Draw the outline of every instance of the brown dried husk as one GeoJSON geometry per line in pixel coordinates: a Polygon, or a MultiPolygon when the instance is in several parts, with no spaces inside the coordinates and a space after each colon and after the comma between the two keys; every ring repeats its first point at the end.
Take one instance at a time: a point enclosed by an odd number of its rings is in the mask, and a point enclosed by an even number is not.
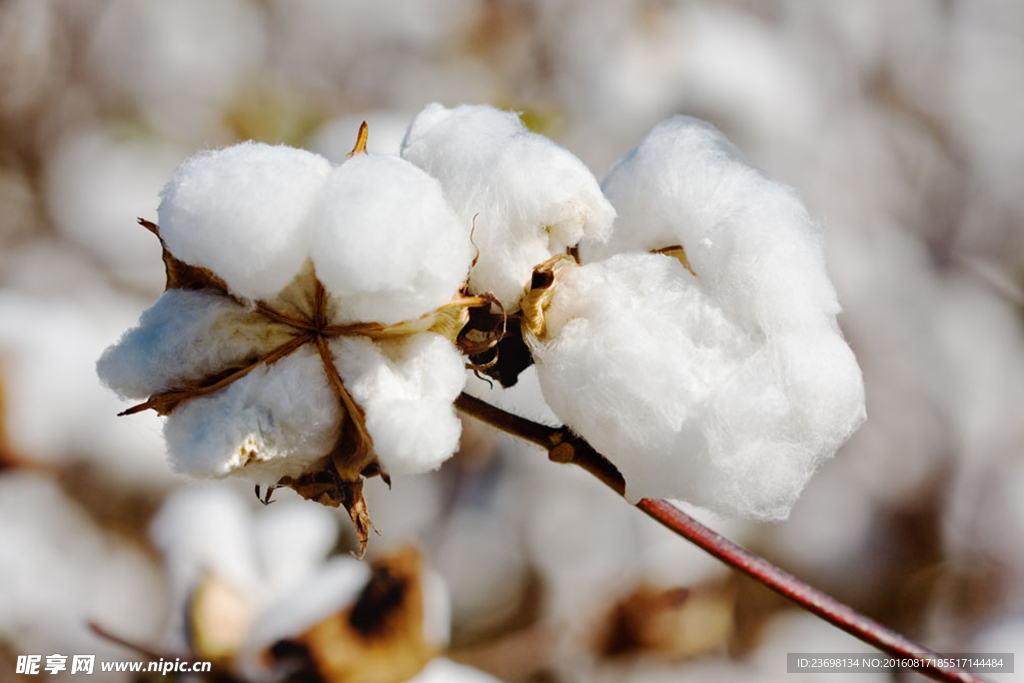
{"type": "Polygon", "coordinates": [[[425,610],[423,580],[424,567],[420,553],[407,547],[372,563],[370,581],[352,606],[326,618],[300,635],[277,644],[271,651],[271,656],[280,659],[295,657],[301,660],[302,673],[310,679],[331,683],[398,683],[414,676],[438,653],[435,646],[427,642],[424,631],[425,610]]]}

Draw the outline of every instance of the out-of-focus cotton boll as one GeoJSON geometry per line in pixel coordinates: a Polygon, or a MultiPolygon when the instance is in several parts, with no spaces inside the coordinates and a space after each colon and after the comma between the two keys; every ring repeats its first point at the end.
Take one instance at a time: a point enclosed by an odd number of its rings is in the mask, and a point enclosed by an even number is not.
{"type": "Polygon", "coordinates": [[[151,291],[158,291],[163,281],[162,274],[151,266],[160,257],[160,245],[147,231],[134,224],[136,217],[153,217],[156,211],[159,191],[175,168],[188,155],[178,145],[153,137],[147,137],[114,128],[96,128],[73,133],[57,144],[47,161],[46,202],[55,224],[63,236],[102,260],[118,279],[151,291]]]}
{"type": "Polygon", "coordinates": [[[33,107],[46,102],[45,98],[52,95],[52,90],[60,81],[60,66],[69,48],[60,38],[58,17],[62,11],[75,11],[70,7],[59,7],[57,3],[42,3],[31,0],[16,0],[0,5],[0,91],[5,95],[0,101],[0,114],[13,117],[30,113],[33,107]]]}
{"type": "Polygon", "coordinates": [[[628,498],[657,497],[679,498],[716,511],[772,519],[784,518],[821,459],[828,458],[863,420],[863,384],[854,357],[835,329],[813,320],[802,334],[756,327],[701,290],[696,279],[676,260],[662,255],[624,254],[570,271],[558,285],[547,315],[549,341],[534,349],[541,385],[551,409],[616,465],[625,478],[628,498]]]}
{"type": "Polygon", "coordinates": [[[265,37],[258,6],[244,0],[184,0],[172,3],[152,3],[145,0],[112,0],[98,13],[88,39],[87,66],[92,77],[101,85],[113,90],[117,97],[142,110],[157,127],[185,138],[208,140],[209,132],[218,128],[224,104],[235,95],[246,77],[263,57],[265,37]]]}
{"type": "Polygon", "coordinates": [[[408,681],[408,683],[499,683],[497,679],[485,673],[467,666],[458,664],[443,658],[438,658],[433,660],[417,675],[408,681]]]}
{"type": "MultiPolygon", "coordinates": [[[[100,661],[124,657],[124,650],[90,632],[87,625],[91,620],[116,633],[129,633],[143,641],[155,636],[163,615],[164,597],[158,574],[151,561],[130,543],[98,527],[79,506],[71,502],[53,482],[36,474],[7,472],[0,476],[0,542],[7,551],[0,567],[0,638],[14,653],[93,653],[100,661]]],[[[70,662],[63,674],[70,681],[70,662]]]]}
{"type": "Polygon", "coordinates": [[[470,287],[475,293],[491,292],[510,311],[515,309],[529,282],[534,267],[579,242],[585,235],[597,241],[607,236],[615,213],[589,170],[571,153],[540,135],[528,131],[516,114],[484,106],[463,105],[449,110],[435,102],[422,111],[411,124],[402,147],[402,156],[440,180],[445,196],[463,222],[474,222],[473,239],[480,256],[470,276],[470,287]]]}
{"type": "Polygon", "coordinates": [[[417,318],[450,301],[468,275],[471,258],[468,221],[463,226],[444,200],[439,182],[408,162],[394,157],[357,155],[332,171],[309,219],[316,230],[311,249],[318,276],[330,293],[338,298],[338,322],[373,321],[389,324],[417,318]]]}
{"type": "Polygon", "coordinates": [[[936,263],[922,235],[933,235],[953,210],[940,211],[935,207],[948,206],[939,197],[955,194],[937,159],[927,150],[932,146],[919,131],[911,133],[906,121],[877,109],[868,109],[836,118],[818,140],[815,157],[803,184],[812,210],[828,216],[828,252],[830,269],[844,305],[843,326],[864,372],[867,401],[873,415],[847,445],[849,483],[860,485],[873,497],[894,505],[916,493],[924,493],[937,475],[949,450],[949,432],[952,422],[942,410],[946,398],[935,331],[935,315],[941,299],[936,263]],[[922,201],[922,195],[933,197],[935,201],[922,201]]]}
{"type": "MultiPolygon", "coordinates": [[[[992,623],[988,625],[975,635],[969,651],[983,653],[1011,653],[1019,651],[1020,643],[1024,641],[1024,616],[1018,614],[992,623]]],[[[986,673],[985,678],[996,683],[1024,683],[1024,673],[1018,669],[1014,674],[998,674],[986,673]]]]}
{"type": "Polygon", "coordinates": [[[165,292],[154,305],[143,313],[138,325],[127,332],[118,344],[107,349],[98,362],[97,369],[106,382],[125,398],[141,399],[174,389],[182,381],[200,381],[228,367],[237,366],[288,341],[289,336],[284,328],[267,326],[265,318],[209,291],[172,289],[165,292]]]}
{"type": "Polygon", "coordinates": [[[371,154],[391,155],[396,156],[400,153],[401,143],[413,115],[397,111],[381,110],[344,116],[328,121],[314,133],[308,145],[310,150],[322,155],[334,164],[343,164],[352,149],[355,134],[362,122],[366,122],[371,133],[367,142],[367,151],[371,154]]]}
{"type": "Polygon", "coordinates": [[[149,532],[154,545],[163,555],[170,593],[170,610],[165,639],[167,646],[178,648],[186,647],[186,606],[191,596],[206,577],[212,575],[223,581],[239,594],[248,597],[257,595],[261,586],[250,510],[242,498],[222,485],[183,489],[171,496],[151,524],[149,532]]]}
{"type": "Polygon", "coordinates": [[[450,342],[435,333],[423,333],[398,342],[375,344],[365,337],[344,337],[330,342],[338,370],[352,396],[365,410],[367,428],[373,438],[375,451],[387,473],[398,475],[420,473],[436,468],[456,450],[461,432],[461,424],[452,405],[465,383],[464,359],[450,342]]]}
{"type": "MultiPolygon", "coordinates": [[[[814,615],[802,611],[788,610],[772,618],[763,630],[760,643],[748,662],[756,669],[767,674],[779,672],[778,676],[766,679],[780,681],[791,680],[792,676],[784,672],[787,652],[843,653],[864,652],[865,646],[861,641],[835,627],[814,615]]],[[[841,674],[829,672],[822,674],[803,674],[800,678],[817,683],[836,681],[875,683],[887,683],[892,680],[888,674],[882,672],[841,674]]]]}
{"type": "MultiPolygon", "coordinates": [[[[953,425],[953,444],[957,455],[943,532],[950,549],[957,557],[970,558],[979,555],[1001,564],[1015,577],[1024,569],[1024,546],[1017,531],[1024,522],[1024,506],[1019,492],[1024,484],[1024,465],[1020,458],[1020,445],[1024,437],[1024,428],[1019,417],[1024,397],[1024,330],[1018,305],[1006,300],[974,274],[951,272],[944,283],[939,331],[949,378],[948,411],[957,418],[953,425]],[[985,348],[984,354],[974,353],[977,348],[985,348]]],[[[1024,587],[1018,581],[1009,588],[1024,600],[1024,587]]]]}
{"type": "Polygon", "coordinates": [[[57,464],[88,463],[115,484],[162,488],[173,480],[162,460],[159,419],[147,417],[129,427],[116,416],[122,404],[99,384],[89,365],[117,329],[122,329],[129,314],[138,304],[109,295],[76,303],[31,297],[8,290],[0,290],[0,373],[6,399],[3,406],[8,444],[17,455],[31,461],[57,464]]]}
{"type": "Polygon", "coordinates": [[[192,265],[208,268],[222,278],[234,293],[250,299],[269,299],[281,291],[298,273],[308,257],[312,239],[311,224],[305,220],[330,173],[330,164],[318,155],[289,147],[250,142],[194,156],[181,165],[162,192],[158,213],[162,239],[175,257],[192,265]]]}
{"type": "Polygon", "coordinates": [[[459,52],[451,49],[458,41],[458,36],[475,17],[477,8],[471,0],[449,0],[426,4],[412,0],[404,0],[386,5],[371,3],[338,3],[333,0],[270,0],[267,4],[269,12],[268,28],[271,32],[271,47],[275,64],[284,71],[289,82],[300,84],[305,89],[345,103],[342,93],[353,99],[413,103],[417,107],[430,96],[430,90],[422,83],[408,83],[416,88],[414,97],[392,86],[403,81],[411,71],[438,81],[451,80],[451,63],[438,64],[438,53],[459,52]]]}
{"type": "MultiPolygon", "coordinates": [[[[647,126],[672,113],[686,111],[718,123],[758,162],[781,168],[798,156],[821,114],[805,65],[784,34],[763,23],[750,13],[719,3],[691,3],[649,10],[653,18],[640,11],[625,19],[628,29],[594,49],[587,80],[575,80],[573,93],[589,103],[613,130],[629,126],[647,126]]],[[[642,133],[643,128],[634,128],[633,135],[642,133]]]]}
{"type": "Polygon", "coordinates": [[[1024,172],[1024,144],[1014,132],[1024,116],[1024,100],[1018,88],[1007,87],[1007,83],[1019,83],[1024,76],[1024,43],[1020,38],[1024,29],[1024,7],[1016,3],[995,0],[955,6],[948,44],[952,57],[949,68],[942,73],[949,81],[950,93],[948,114],[951,133],[966,156],[969,174],[962,225],[956,236],[959,249],[981,255],[1018,273],[1024,270],[1024,240],[1020,226],[1024,218],[1024,203],[1017,180],[1024,172]]]}
{"type": "Polygon", "coordinates": [[[342,417],[337,399],[328,383],[320,357],[313,348],[306,346],[270,366],[261,366],[217,393],[192,399],[176,409],[167,419],[164,432],[171,464],[179,472],[197,477],[220,477],[245,470],[246,476],[264,485],[274,485],[283,477],[297,478],[330,451],[337,440],[342,417]]]}
{"type": "MultiPolygon", "coordinates": [[[[171,589],[172,619],[168,632],[171,643],[182,646],[188,602],[206,578],[214,577],[230,586],[253,612],[271,606],[283,596],[299,588],[310,589],[311,575],[318,571],[332,549],[338,532],[338,521],[328,509],[295,501],[283,501],[256,512],[241,493],[225,483],[182,489],[169,498],[150,527],[150,537],[163,555],[171,589]]],[[[338,591],[337,584],[350,585],[328,571],[315,581],[322,602],[328,603],[327,594],[338,591]]],[[[296,628],[308,626],[306,621],[296,628]]]]}

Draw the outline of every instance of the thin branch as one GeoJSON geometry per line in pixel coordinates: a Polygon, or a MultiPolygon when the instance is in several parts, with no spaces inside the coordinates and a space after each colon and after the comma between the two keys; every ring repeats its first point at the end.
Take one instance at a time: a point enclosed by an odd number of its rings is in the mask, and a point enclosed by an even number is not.
{"type": "MultiPolygon", "coordinates": [[[[663,525],[734,568],[742,572],[810,612],[878,649],[892,655],[917,661],[919,665],[915,670],[936,680],[963,683],[982,683],[982,679],[971,674],[937,666],[934,661],[938,655],[874,621],[701,524],[667,501],[644,498],[635,506],[663,525]]],[[[496,428],[526,440],[547,450],[552,461],[580,465],[621,495],[624,491],[624,480],[611,463],[582,439],[564,427],[550,427],[507,412],[480,399],[463,394],[454,403],[459,410],[496,428]]]]}

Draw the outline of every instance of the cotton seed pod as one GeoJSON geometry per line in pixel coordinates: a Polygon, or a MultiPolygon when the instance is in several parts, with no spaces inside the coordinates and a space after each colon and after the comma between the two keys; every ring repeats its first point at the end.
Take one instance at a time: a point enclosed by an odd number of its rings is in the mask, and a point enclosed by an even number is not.
{"type": "Polygon", "coordinates": [[[527,332],[545,399],[556,414],[620,469],[631,502],[647,497],[681,499],[722,513],[766,519],[784,519],[819,463],[832,455],[865,418],[861,371],[835,320],[840,307],[826,271],[821,232],[791,189],[768,179],[742,161],[734,147],[711,125],[681,116],[658,125],[645,141],[615,166],[602,186],[620,214],[615,230],[606,243],[584,242],[579,251],[582,266],[566,268],[544,287],[543,301],[531,292],[523,301],[540,301],[527,332]]]}
{"type": "Polygon", "coordinates": [[[454,343],[471,307],[491,304],[462,294],[471,262],[470,225],[460,222],[445,201],[438,182],[405,160],[365,155],[365,129],[352,157],[335,169],[317,155],[285,147],[248,143],[201,154],[183,163],[163,192],[158,224],[140,221],[162,241],[168,285],[163,296],[119,342],[104,353],[97,366],[103,382],[128,399],[147,399],[124,412],[152,409],[166,416],[165,433],[172,467],[186,474],[202,477],[245,476],[261,487],[290,486],[306,497],[349,510],[364,540],[369,523],[361,493],[362,476],[420,473],[437,467],[457,449],[460,426],[452,405],[464,383],[463,358],[454,343]]]}

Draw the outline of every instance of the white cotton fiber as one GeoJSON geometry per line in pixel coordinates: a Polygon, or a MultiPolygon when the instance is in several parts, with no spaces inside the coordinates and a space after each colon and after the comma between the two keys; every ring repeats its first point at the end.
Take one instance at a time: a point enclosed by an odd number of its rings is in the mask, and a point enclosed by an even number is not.
{"type": "Polygon", "coordinates": [[[356,155],[332,171],[310,218],[314,231],[312,254],[318,276],[330,293],[337,297],[339,322],[374,321],[389,324],[417,318],[448,302],[468,276],[472,256],[469,238],[470,222],[460,222],[444,200],[439,182],[412,164],[396,157],[356,155]]]}
{"type": "Polygon", "coordinates": [[[169,415],[164,430],[172,467],[181,473],[199,477],[220,477],[231,474],[239,474],[266,485],[276,484],[283,476],[298,477],[332,449],[339,434],[341,416],[339,403],[329,384],[319,355],[312,346],[306,345],[271,366],[261,365],[227,387],[209,395],[186,401],[169,415]]]}
{"type": "Polygon", "coordinates": [[[217,293],[203,290],[172,289],[165,292],[155,304],[143,313],[137,326],[126,333],[119,342],[106,350],[97,363],[98,374],[105,384],[125,398],[141,399],[170,390],[179,389],[235,366],[242,366],[289,340],[292,333],[282,325],[268,325],[266,318],[217,293]]]}
{"type": "Polygon", "coordinates": [[[602,186],[619,215],[612,237],[601,245],[586,240],[579,251],[584,263],[625,251],[645,251],[678,245],[683,246],[701,289],[740,323],[767,331],[785,329],[802,330],[831,319],[840,311],[835,292],[825,267],[822,228],[812,220],[793,189],[764,177],[760,172],[744,163],[735,147],[715,127],[694,118],[678,116],[658,124],[644,141],[612,169],[602,186]]]}
{"type": "Polygon", "coordinates": [[[590,171],[568,151],[540,135],[528,131],[516,114],[484,106],[463,105],[450,110],[436,103],[425,108],[411,124],[402,147],[402,156],[428,172],[440,181],[447,199],[463,222],[475,221],[474,242],[479,249],[479,259],[471,274],[470,285],[474,293],[491,292],[508,310],[515,310],[536,265],[578,243],[585,235],[597,241],[607,236],[615,214],[590,171]]]}
{"type": "Polygon", "coordinates": [[[250,680],[264,680],[259,674],[265,670],[264,654],[266,650],[280,640],[297,636],[328,617],[346,608],[354,603],[370,578],[370,568],[368,564],[347,556],[332,557],[308,573],[302,580],[277,593],[260,612],[251,628],[239,658],[240,668],[252,675],[250,680]]]}
{"type": "Polygon", "coordinates": [[[432,333],[422,333],[399,341],[376,344],[364,337],[343,337],[332,341],[331,346],[337,367],[346,387],[365,412],[367,428],[374,442],[374,449],[384,470],[392,475],[416,474],[435,469],[457,450],[462,426],[452,405],[465,383],[464,360],[454,346],[442,336],[432,333]]]}
{"type": "Polygon", "coordinates": [[[264,508],[255,520],[255,543],[265,584],[265,594],[278,594],[305,582],[330,554],[336,544],[339,530],[338,519],[331,509],[321,505],[310,505],[300,500],[283,500],[264,508]]]}
{"type": "Polygon", "coordinates": [[[178,649],[187,646],[188,603],[208,575],[224,582],[246,600],[255,602],[264,590],[254,536],[253,515],[246,501],[233,490],[223,485],[208,485],[180,489],[168,498],[150,525],[149,535],[154,545],[163,555],[170,593],[170,610],[165,639],[168,646],[178,649]]]}
{"type": "Polygon", "coordinates": [[[442,658],[436,658],[430,662],[414,677],[409,679],[408,683],[499,683],[498,679],[476,669],[442,658]]]}
{"type": "Polygon", "coordinates": [[[570,270],[556,285],[555,296],[546,315],[548,341],[536,344],[534,352],[544,396],[554,412],[615,464],[626,479],[628,498],[659,497],[682,499],[716,511],[768,519],[784,518],[821,460],[830,456],[864,418],[863,388],[858,364],[833,324],[814,318],[798,333],[757,326],[731,304],[712,297],[676,259],[664,255],[624,254],[570,270]]]}
{"type": "Polygon", "coordinates": [[[225,281],[234,294],[251,299],[269,299],[291,282],[307,259],[311,242],[310,225],[305,219],[316,199],[330,170],[330,164],[320,156],[294,148],[247,142],[220,150],[202,153],[184,161],[162,192],[158,212],[161,235],[172,254],[190,264],[210,269],[225,281]]]}

